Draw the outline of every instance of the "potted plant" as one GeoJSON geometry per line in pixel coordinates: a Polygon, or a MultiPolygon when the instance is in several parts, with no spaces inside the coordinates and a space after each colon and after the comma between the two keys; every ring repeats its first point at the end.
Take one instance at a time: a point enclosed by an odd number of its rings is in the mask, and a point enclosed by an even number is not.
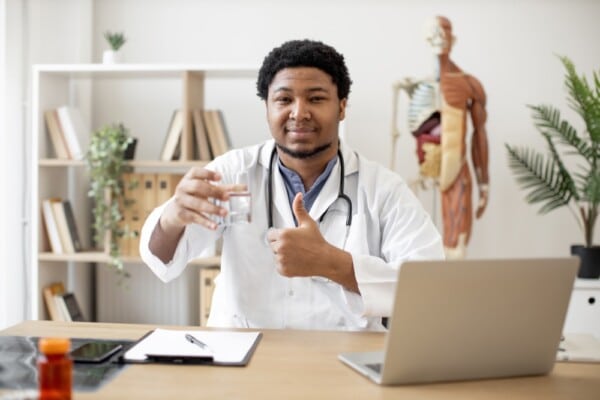
{"type": "Polygon", "coordinates": [[[529,190],[526,199],[528,203],[542,203],[539,213],[544,214],[566,205],[572,212],[584,234],[584,245],[572,245],[571,252],[581,257],[579,277],[586,278],[598,278],[600,274],[600,246],[595,246],[593,238],[600,200],[600,107],[600,77],[598,73],[593,73],[593,82],[589,83],[584,75],[578,76],[575,67],[568,57],[559,57],[566,69],[565,82],[568,93],[569,104],[583,119],[585,130],[583,134],[579,134],[571,124],[562,118],[558,109],[549,105],[530,106],[536,127],[543,136],[548,146],[548,156],[526,148],[519,148],[506,144],[509,160],[509,165],[522,189],[529,190]]]}
{"type": "Polygon", "coordinates": [[[106,31],[104,33],[104,37],[107,41],[109,43],[110,49],[103,52],[103,63],[107,64],[111,64],[116,63],[120,61],[120,53],[118,53],[119,49],[123,46],[126,41],[125,35],[121,32],[114,32],[106,31]]]}
{"type": "Polygon", "coordinates": [[[129,134],[128,130],[121,124],[106,126],[93,133],[90,142],[89,148],[86,154],[86,159],[91,182],[88,195],[94,199],[93,213],[94,243],[104,245],[104,250],[111,256],[111,263],[117,271],[127,276],[124,272],[119,245],[119,240],[127,236],[133,235],[126,226],[121,225],[122,218],[121,207],[127,207],[136,200],[124,199],[124,191],[123,174],[131,171],[131,167],[127,165],[125,155],[135,140],[129,134]]]}

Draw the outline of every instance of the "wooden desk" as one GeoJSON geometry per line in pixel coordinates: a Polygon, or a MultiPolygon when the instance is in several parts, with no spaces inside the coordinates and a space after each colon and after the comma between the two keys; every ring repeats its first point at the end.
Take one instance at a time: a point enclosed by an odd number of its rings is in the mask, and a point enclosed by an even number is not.
{"type": "MultiPolygon", "coordinates": [[[[263,337],[248,367],[175,366],[163,365],[131,365],[96,393],[74,393],[76,399],[269,399],[464,399],[577,399],[600,399],[600,364],[557,363],[552,373],[548,376],[389,387],[378,386],[338,361],[337,353],[348,351],[378,350],[383,347],[384,335],[380,333],[344,333],[340,332],[263,330],[263,337]]],[[[67,323],[44,321],[28,321],[2,331],[0,335],[87,337],[111,339],[136,339],[155,326],[96,323],[67,323]]]]}

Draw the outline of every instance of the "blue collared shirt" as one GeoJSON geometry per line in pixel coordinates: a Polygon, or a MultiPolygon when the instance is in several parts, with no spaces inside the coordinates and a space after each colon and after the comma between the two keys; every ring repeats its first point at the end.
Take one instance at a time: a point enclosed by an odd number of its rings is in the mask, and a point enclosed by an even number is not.
{"type": "MultiPolygon", "coordinates": [[[[325,170],[321,173],[312,186],[308,191],[305,191],[304,185],[300,176],[294,171],[284,166],[279,158],[277,163],[278,163],[279,170],[283,178],[290,203],[290,208],[296,194],[299,192],[303,193],[304,207],[309,212],[311,208],[323,187],[337,161],[337,155],[327,163],[325,170]]],[[[294,215],[294,220],[297,224],[295,217],[294,215]]]]}

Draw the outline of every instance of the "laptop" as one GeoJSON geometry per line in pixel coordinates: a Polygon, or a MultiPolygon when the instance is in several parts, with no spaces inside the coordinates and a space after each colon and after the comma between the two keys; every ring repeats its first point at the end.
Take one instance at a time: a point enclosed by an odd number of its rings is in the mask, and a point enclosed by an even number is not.
{"type": "Polygon", "coordinates": [[[569,258],[426,261],[406,261],[399,270],[394,306],[383,351],[343,353],[338,356],[340,360],[375,382],[384,385],[408,384],[548,374],[553,368],[580,258],[569,258]]]}

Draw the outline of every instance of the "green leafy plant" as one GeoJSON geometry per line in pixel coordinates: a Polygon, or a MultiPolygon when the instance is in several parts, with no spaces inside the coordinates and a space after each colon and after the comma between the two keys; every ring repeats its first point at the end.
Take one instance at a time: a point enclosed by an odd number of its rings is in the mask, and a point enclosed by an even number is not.
{"type": "Polygon", "coordinates": [[[134,140],[129,134],[128,130],[121,124],[117,124],[104,127],[93,133],[86,157],[87,164],[91,182],[88,196],[94,199],[94,204],[92,212],[93,218],[94,240],[96,244],[104,243],[111,258],[111,264],[121,273],[127,276],[124,272],[119,245],[119,240],[124,237],[135,235],[120,224],[123,217],[121,213],[120,205],[127,207],[136,200],[124,199],[124,191],[123,174],[132,170],[125,160],[125,151],[134,140]]]}
{"type": "Polygon", "coordinates": [[[508,151],[509,166],[513,171],[521,188],[529,191],[526,197],[528,204],[541,203],[540,215],[566,205],[573,214],[584,234],[586,247],[592,247],[594,228],[597,221],[600,198],[600,171],[597,166],[600,159],[600,78],[598,72],[593,72],[593,80],[591,85],[584,75],[578,76],[572,61],[566,57],[559,57],[566,70],[564,81],[567,89],[569,106],[583,118],[585,132],[581,136],[570,123],[562,118],[559,109],[549,105],[527,106],[531,109],[535,125],[544,138],[548,146],[547,156],[527,148],[519,148],[505,144],[508,151]]]}
{"type": "Polygon", "coordinates": [[[106,31],[105,33],[104,31],[104,36],[113,51],[117,51],[123,46],[126,41],[126,39],[123,33],[121,32],[114,32],[106,31]]]}

